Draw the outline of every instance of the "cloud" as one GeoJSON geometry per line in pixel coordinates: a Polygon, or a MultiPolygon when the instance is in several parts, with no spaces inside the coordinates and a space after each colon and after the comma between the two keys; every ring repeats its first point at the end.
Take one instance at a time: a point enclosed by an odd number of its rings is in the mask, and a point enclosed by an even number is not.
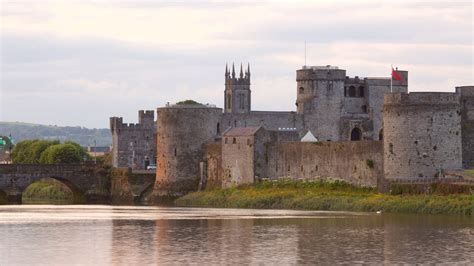
{"type": "Polygon", "coordinates": [[[385,1],[239,2],[202,2],[180,3],[148,1],[96,1],[92,2],[72,1],[23,2],[5,1],[2,5],[0,119],[64,125],[77,125],[93,127],[108,127],[108,116],[123,116],[125,121],[135,122],[138,109],[153,109],[164,104],[190,98],[203,102],[222,106],[224,85],[223,75],[225,63],[251,63],[253,108],[259,110],[294,110],[295,88],[295,70],[304,65],[304,41],[307,40],[307,63],[313,65],[337,65],[353,76],[388,76],[390,63],[410,71],[410,90],[427,90],[452,91],[455,86],[473,84],[472,4],[468,1],[451,2],[445,1],[385,1]]]}

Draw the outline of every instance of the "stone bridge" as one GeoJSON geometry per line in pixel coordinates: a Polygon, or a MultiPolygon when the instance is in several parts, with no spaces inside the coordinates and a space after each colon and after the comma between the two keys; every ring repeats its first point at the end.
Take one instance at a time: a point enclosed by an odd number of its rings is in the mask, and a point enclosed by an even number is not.
{"type": "Polygon", "coordinates": [[[100,165],[90,164],[0,164],[0,194],[6,194],[7,202],[15,202],[20,203],[22,193],[29,185],[38,180],[44,178],[52,178],[66,185],[75,195],[79,195],[88,201],[93,201],[96,196],[102,192],[107,191],[110,187],[110,180],[108,177],[108,171],[100,165]]]}

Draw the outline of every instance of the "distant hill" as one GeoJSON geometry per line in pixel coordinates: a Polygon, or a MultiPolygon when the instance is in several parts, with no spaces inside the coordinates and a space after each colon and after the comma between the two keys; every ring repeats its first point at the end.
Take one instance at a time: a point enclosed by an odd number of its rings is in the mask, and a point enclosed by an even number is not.
{"type": "Polygon", "coordinates": [[[16,142],[27,139],[56,139],[61,141],[70,140],[74,141],[83,146],[89,146],[93,145],[95,139],[98,146],[110,146],[112,142],[111,134],[109,129],[90,129],[82,127],[71,127],[67,126],[63,127],[59,126],[45,125],[16,122],[0,122],[0,135],[8,136],[11,135],[16,142]]]}

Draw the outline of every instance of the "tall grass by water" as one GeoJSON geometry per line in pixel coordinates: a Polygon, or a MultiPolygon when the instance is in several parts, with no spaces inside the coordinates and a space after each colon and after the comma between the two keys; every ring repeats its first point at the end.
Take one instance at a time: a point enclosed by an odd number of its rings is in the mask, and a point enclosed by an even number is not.
{"type": "Polygon", "coordinates": [[[379,193],[374,188],[361,188],[339,181],[334,182],[281,180],[276,182],[262,182],[252,185],[190,193],[176,200],[177,206],[237,208],[293,209],[308,210],[351,211],[372,212],[379,211],[395,213],[451,214],[470,216],[474,214],[474,195],[464,194],[441,195],[435,194],[428,195],[424,194],[410,195],[394,195],[379,193]]]}
{"type": "Polygon", "coordinates": [[[45,178],[37,181],[28,186],[22,194],[22,203],[40,203],[63,204],[72,204],[74,201],[74,193],[65,185],[53,179],[49,178],[45,178]]]}

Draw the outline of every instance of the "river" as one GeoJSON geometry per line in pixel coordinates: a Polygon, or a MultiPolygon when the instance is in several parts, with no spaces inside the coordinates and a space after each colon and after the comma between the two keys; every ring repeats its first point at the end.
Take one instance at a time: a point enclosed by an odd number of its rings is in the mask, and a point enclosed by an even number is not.
{"type": "Polygon", "coordinates": [[[0,209],[0,265],[118,265],[183,264],[193,263],[206,264],[281,264],[310,263],[328,264],[349,262],[368,263],[474,263],[474,218],[462,217],[354,213],[280,210],[211,209],[195,208],[83,205],[2,205],[0,209]]]}

